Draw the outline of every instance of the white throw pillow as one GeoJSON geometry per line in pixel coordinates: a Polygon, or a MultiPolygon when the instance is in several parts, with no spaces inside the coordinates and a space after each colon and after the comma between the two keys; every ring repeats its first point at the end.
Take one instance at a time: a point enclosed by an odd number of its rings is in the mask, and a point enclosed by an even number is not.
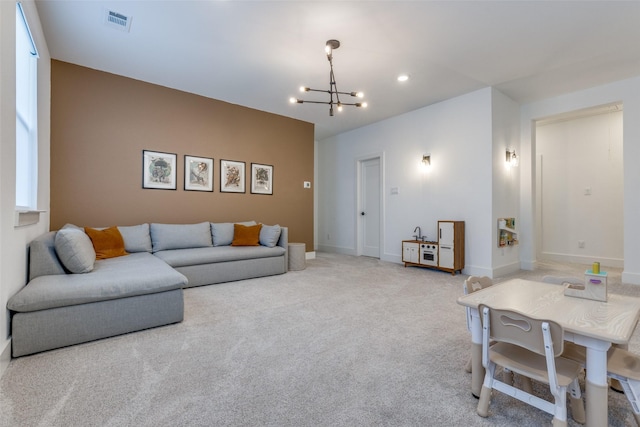
{"type": "Polygon", "coordinates": [[[277,244],[280,237],[281,232],[281,228],[278,224],[271,226],[266,225],[262,223],[262,228],[261,228],[259,240],[261,245],[269,247],[275,247],[277,244]]]}
{"type": "Polygon", "coordinates": [[[94,265],[96,258],[96,254],[92,243],[90,239],[83,230],[71,227],[65,227],[57,232],[55,238],[55,246],[56,252],[60,260],[66,269],[73,273],[87,273],[93,270],[94,265]]]}

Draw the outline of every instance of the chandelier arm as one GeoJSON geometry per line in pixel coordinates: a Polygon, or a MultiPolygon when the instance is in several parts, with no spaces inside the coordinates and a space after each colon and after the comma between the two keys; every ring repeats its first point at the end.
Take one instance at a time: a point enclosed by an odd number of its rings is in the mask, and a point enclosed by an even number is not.
{"type": "Polygon", "coordinates": [[[321,104],[325,104],[330,105],[331,103],[332,102],[322,101],[315,101],[303,100],[303,103],[308,103],[321,104]]]}
{"type": "Polygon", "coordinates": [[[347,95],[356,97],[358,96],[353,94],[356,92],[343,92],[339,91],[341,92],[335,92],[340,94],[343,95],[347,95]]]}
{"type": "Polygon", "coordinates": [[[305,91],[310,92],[315,92],[330,93],[330,91],[328,90],[322,90],[309,88],[309,89],[305,91]]]}

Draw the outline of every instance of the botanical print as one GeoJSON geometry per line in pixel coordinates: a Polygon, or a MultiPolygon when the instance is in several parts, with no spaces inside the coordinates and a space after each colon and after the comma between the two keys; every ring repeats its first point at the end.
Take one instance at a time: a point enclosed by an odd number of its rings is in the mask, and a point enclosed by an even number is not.
{"type": "Polygon", "coordinates": [[[190,171],[190,176],[189,181],[191,185],[197,185],[205,187],[209,185],[208,174],[208,165],[204,162],[194,161],[190,161],[189,169],[190,171]]]}
{"type": "Polygon", "coordinates": [[[176,189],[176,154],[143,150],[143,188],[168,189],[176,189]]]}
{"type": "Polygon", "coordinates": [[[156,157],[151,155],[149,166],[150,180],[151,183],[162,184],[169,184],[171,180],[172,170],[170,161],[168,157],[160,156],[156,157]]]}
{"type": "Polygon", "coordinates": [[[273,194],[273,189],[272,185],[273,177],[273,166],[269,165],[256,164],[252,163],[252,169],[251,192],[257,194],[273,194]]]}
{"type": "Polygon", "coordinates": [[[240,162],[221,160],[221,191],[226,192],[245,192],[245,162],[240,162]]]}
{"type": "Polygon", "coordinates": [[[268,189],[270,184],[269,169],[264,168],[260,167],[256,167],[254,176],[256,183],[256,187],[264,190],[268,189]]]}
{"type": "Polygon", "coordinates": [[[185,190],[202,191],[213,191],[213,159],[209,158],[189,156],[185,154],[185,190]]]}
{"type": "Polygon", "coordinates": [[[241,182],[240,177],[240,169],[236,166],[229,165],[226,169],[225,174],[225,187],[230,188],[234,187],[239,188],[241,182]]]}

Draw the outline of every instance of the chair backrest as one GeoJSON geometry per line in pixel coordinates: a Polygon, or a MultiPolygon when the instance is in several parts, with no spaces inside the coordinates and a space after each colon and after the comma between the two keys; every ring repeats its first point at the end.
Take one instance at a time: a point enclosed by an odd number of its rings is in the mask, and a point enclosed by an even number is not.
{"type": "Polygon", "coordinates": [[[485,288],[491,286],[493,283],[489,277],[485,276],[469,276],[464,282],[463,286],[464,294],[466,295],[485,288]]]}
{"type": "Polygon", "coordinates": [[[552,345],[552,353],[553,357],[557,357],[561,355],[564,347],[564,330],[557,322],[541,319],[534,318],[512,310],[504,310],[491,308],[481,303],[479,309],[483,326],[483,331],[488,319],[488,330],[489,338],[495,341],[501,342],[505,342],[519,346],[541,355],[546,356],[546,345],[544,336],[545,330],[549,330],[549,344],[552,345]]]}
{"type": "MultiPolygon", "coordinates": [[[[469,294],[488,287],[493,284],[492,280],[486,276],[470,276],[463,282],[463,291],[465,295],[469,294]]],[[[471,309],[468,307],[466,307],[466,313],[467,327],[470,332],[471,330],[471,309]]]]}
{"type": "Polygon", "coordinates": [[[542,282],[553,284],[563,285],[566,283],[573,284],[584,285],[584,279],[576,277],[569,277],[555,276],[547,275],[542,278],[542,282]]]}

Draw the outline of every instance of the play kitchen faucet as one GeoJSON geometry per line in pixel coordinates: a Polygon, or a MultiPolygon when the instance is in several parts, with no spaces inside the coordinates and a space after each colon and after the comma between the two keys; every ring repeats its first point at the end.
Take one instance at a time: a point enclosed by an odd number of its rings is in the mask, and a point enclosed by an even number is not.
{"type": "Polygon", "coordinates": [[[415,240],[424,240],[424,236],[421,235],[421,230],[420,226],[418,226],[414,229],[414,233],[417,231],[418,234],[413,236],[415,240]]]}

